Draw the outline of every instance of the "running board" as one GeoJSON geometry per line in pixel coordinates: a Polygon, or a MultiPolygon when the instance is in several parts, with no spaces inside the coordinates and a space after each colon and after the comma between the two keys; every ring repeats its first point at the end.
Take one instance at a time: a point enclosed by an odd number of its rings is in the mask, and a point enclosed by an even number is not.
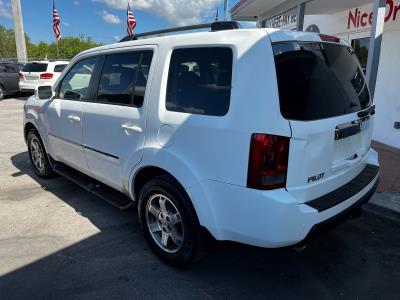
{"type": "Polygon", "coordinates": [[[122,210],[126,210],[135,205],[134,203],[130,198],[124,194],[84,174],[62,163],[58,162],[54,162],[53,167],[54,171],[80,186],[111,204],[122,210]]]}

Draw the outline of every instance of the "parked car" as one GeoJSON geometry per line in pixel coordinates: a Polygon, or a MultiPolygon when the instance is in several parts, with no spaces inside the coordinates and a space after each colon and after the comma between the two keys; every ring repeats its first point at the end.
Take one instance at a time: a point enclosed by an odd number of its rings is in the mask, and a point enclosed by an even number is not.
{"type": "Polygon", "coordinates": [[[1,100],[6,96],[15,94],[19,92],[19,82],[18,73],[20,69],[20,68],[19,64],[10,62],[0,62],[0,100],[1,100]]]}
{"type": "Polygon", "coordinates": [[[348,44],[336,38],[313,33],[258,29],[220,30],[218,24],[226,29],[226,23],[216,23],[212,31],[173,35],[119,43],[85,51],[74,58],[54,87],[42,86],[38,88],[38,99],[32,96],[25,105],[24,134],[34,171],[44,179],[59,173],[120,208],[125,209],[137,203],[139,217],[146,240],[157,255],[170,264],[183,265],[191,263],[202,253],[209,235],[218,240],[227,240],[268,248],[284,247],[301,243],[322,227],[356,212],[373,194],[378,183],[378,155],[371,147],[371,137],[375,111],[362,70],[354,52],[348,44]]]}
{"type": "Polygon", "coordinates": [[[47,84],[51,85],[55,83],[69,62],[65,61],[55,61],[51,62],[47,61],[34,61],[36,62],[31,62],[24,65],[19,74],[20,81],[19,85],[21,92],[28,92],[33,93],[38,85],[47,84]]]}

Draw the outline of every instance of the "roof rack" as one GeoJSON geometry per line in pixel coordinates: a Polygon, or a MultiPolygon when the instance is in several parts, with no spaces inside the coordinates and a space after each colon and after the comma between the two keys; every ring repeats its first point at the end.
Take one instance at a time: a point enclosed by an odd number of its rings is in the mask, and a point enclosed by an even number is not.
{"type": "Polygon", "coordinates": [[[202,24],[187,26],[172,28],[165,29],[136,34],[132,36],[127,36],[123,38],[120,42],[124,42],[136,40],[146,37],[171,33],[178,32],[186,31],[190,31],[210,28],[213,32],[217,31],[228,30],[240,29],[241,27],[240,23],[233,21],[217,21],[212,23],[202,24]]]}

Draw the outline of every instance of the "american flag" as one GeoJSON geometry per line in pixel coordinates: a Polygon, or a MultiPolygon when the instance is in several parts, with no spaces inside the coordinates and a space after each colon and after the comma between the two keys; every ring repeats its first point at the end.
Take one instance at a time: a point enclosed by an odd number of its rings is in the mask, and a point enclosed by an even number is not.
{"type": "Polygon", "coordinates": [[[57,40],[58,42],[61,38],[60,21],[61,23],[58,11],[55,6],[55,2],[53,0],[53,29],[57,40]]]}
{"type": "Polygon", "coordinates": [[[136,26],[136,20],[130,6],[129,2],[128,0],[127,17],[127,32],[129,36],[131,36],[133,35],[133,31],[136,26]]]}

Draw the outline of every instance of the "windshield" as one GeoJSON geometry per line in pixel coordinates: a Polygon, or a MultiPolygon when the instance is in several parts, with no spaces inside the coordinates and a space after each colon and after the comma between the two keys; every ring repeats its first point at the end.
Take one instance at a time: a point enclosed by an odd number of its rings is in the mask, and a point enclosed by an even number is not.
{"type": "Polygon", "coordinates": [[[48,64],[44,63],[27,63],[22,69],[21,71],[24,72],[46,72],[48,64]]]}
{"type": "Polygon", "coordinates": [[[273,44],[280,100],[281,114],[288,119],[305,121],[322,119],[356,112],[371,106],[371,100],[365,79],[353,49],[339,44],[319,43],[286,42],[273,44]]]}

